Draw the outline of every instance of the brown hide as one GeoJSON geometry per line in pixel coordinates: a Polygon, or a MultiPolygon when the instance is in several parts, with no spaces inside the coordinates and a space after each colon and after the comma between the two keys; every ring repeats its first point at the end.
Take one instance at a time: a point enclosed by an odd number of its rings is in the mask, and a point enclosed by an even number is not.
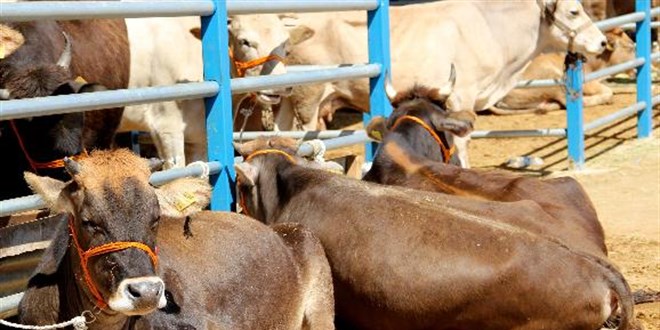
{"type": "MultiPolygon", "coordinates": [[[[610,315],[610,303],[617,300],[623,308],[623,330],[632,328],[632,303],[629,289],[621,274],[605,260],[578,252],[548,236],[536,234],[502,222],[498,219],[519,218],[529,222],[552,220],[535,202],[523,201],[506,203],[475,200],[463,197],[378,185],[306,167],[304,160],[297,158],[294,165],[279,153],[265,153],[236,166],[242,195],[251,214],[268,223],[296,221],[308,228],[321,240],[331,265],[335,287],[336,311],[342,325],[366,329],[597,329],[610,315]]],[[[249,156],[247,150],[263,150],[245,144],[239,148],[244,157],[249,156]]]]}
{"type": "MultiPolygon", "coordinates": [[[[73,53],[71,66],[74,77],[79,76],[90,82],[95,82],[103,85],[109,89],[123,89],[128,88],[130,62],[130,58],[126,26],[123,20],[112,20],[94,19],[82,21],[64,21],[58,22],[63,30],[70,34],[73,41],[73,53]]],[[[102,111],[85,112],[85,128],[83,132],[83,142],[86,149],[99,148],[110,148],[114,137],[114,133],[120,122],[123,108],[115,108],[102,111]]]]}
{"type": "MultiPolygon", "coordinates": [[[[364,180],[389,185],[395,185],[466,197],[473,200],[482,200],[504,202],[526,201],[538,205],[547,216],[544,220],[537,219],[530,222],[514,215],[508,218],[498,217],[497,220],[540,234],[551,236],[576,249],[604,258],[607,252],[604,240],[604,233],[593,206],[585,191],[577,181],[571,178],[542,179],[509,174],[501,172],[467,169],[443,163],[441,158],[429,152],[428,148],[439,149],[432,137],[418,124],[398,125],[394,130],[386,132],[383,141],[368,173],[364,176],[364,180]]],[[[422,106],[424,102],[411,107],[404,101],[395,109],[387,127],[391,127],[391,122],[398,116],[410,114],[428,122],[434,111],[422,106]]],[[[446,132],[436,131],[441,137],[446,132]]]]}
{"type": "Polygon", "coordinates": [[[333,329],[334,310],[330,270],[321,245],[311,233],[297,225],[289,224],[277,225],[271,229],[252,219],[234,213],[200,212],[190,219],[191,238],[184,239],[181,222],[167,219],[161,225],[158,237],[163,265],[160,272],[172,296],[168,307],[145,317],[137,328],[171,328],[192,327],[199,329],[333,329]],[[177,313],[175,306],[181,308],[177,313]]]}

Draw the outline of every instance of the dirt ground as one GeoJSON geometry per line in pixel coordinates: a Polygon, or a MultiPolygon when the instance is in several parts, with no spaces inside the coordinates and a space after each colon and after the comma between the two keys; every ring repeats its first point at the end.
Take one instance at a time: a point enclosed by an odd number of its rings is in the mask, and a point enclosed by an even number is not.
{"type": "MultiPolygon", "coordinates": [[[[627,118],[591,131],[585,139],[586,151],[586,169],[578,172],[569,169],[565,138],[534,138],[474,139],[470,145],[470,159],[473,167],[500,170],[510,170],[503,165],[510,157],[524,155],[541,157],[545,163],[519,172],[529,175],[546,176],[573,176],[583,184],[595,206],[606,233],[606,240],[611,260],[623,273],[633,290],[644,289],[660,290],[660,137],[660,110],[655,109],[653,114],[654,120],[654,138],[640,140],[636,138],[636,117],[627,118]]],[[[476,130],[490,130],[549,128],[564,128],[566,119],[564,110],[541,115],[536,114],[508,116],[479,115],[476,125],[476,130]]],[[[584,109],[585,124],[635,102],[635,89],[633,84],[611,84],[617,94],[613,104],[584,109]]],[[[660,330],[660,303],[636,305],[636,316],[648,330],[660,330]]],[[[358,129],[362,125],[353,121],[348,129],[358,129]]],[[[657,83],[654,87],[656,95],[660,89],[657,83]]],[[[350,118],[361,118],[351,114],[350,118]]],[[[347,123],[345,118],[339,122],[347,123]]]]}

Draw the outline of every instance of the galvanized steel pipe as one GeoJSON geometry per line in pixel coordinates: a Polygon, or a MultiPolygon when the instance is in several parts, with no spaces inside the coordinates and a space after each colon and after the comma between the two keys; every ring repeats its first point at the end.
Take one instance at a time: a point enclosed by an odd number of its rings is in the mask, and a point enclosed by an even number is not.
{"type": "Polygon", "coordinates": [[[470,134],[471,138],[508,138],[531,137],[550,137],[554,136],[559,137],[566,137],[566,129],[562,128],[549,128],[547,129],[516,130],[493,130],[475,131],[470,134]]]}
{"type": "Polygon", "coordinates": [[[632,105],[622,109],[616,112],[599,118],[591,122],[584,125],[584,131],[586,132],[591,130],[602,126],[612,122],[620,118],[626,117],[635,114],[646,107],[646,104],[643,102],[639,102],[632,105]]]}
{"type": "Polygon", "coordinates": [[[641,66],[645,63],[645,58],[636,58],[636,59],[602,69],[585,75],[584,78],[584,83],[591,81],[609,76],[625,71],[641,66]]]}
{"type": "Polygon", "coordinates": [[[645,19],[645,13],[641,12],[632,13],[611,18],[599,21],[595,23],[596,27],[603,31],[611,29],[627,23],[633,23],[641,21],[645,19]]]}
{"type": "Polygon", "coordinates": [[[240,138],[245,141],[253,140],[262,137],[286,137],[296,139],[302,139],[306,140],[315,139],[328,139],[357,134],[361,134],[364,130],[328,130],[324,131],[270,131],[248,132],[242,132],[242,137],[240,132],[233,132],[233,140],[238,142],[240,138]]]}
{"type": "Polygon", "coordinates": [[[364,65],[356,65],[331,69],[313,70],[288,73],[280,75],[271,75],[231,79],[231,85],[232,93],[244,93],[261,90],[287,87],[304,84],[318,83],[361,78],[367,78],[377,76],[380,72],[380,64],[368,64],[364,65]]]}
{"type": "MultiPolygon", "coordinates": [[[[0,216],[4,216],[12,214],[47,207],[41,196],[36,195],[22,197],[8,200],[0,201],[0,216]]],[[[156,186],[161,185],[165,183],[179,178],[193,176],[199,176],[203,174],[204,169],[198,165],[188,166],[188,167],[156,172],[151,175],[150,183],[156,186]]],[[[221,165],[217,162],[207,162],[210,174],[218,173],[221,165]]]]}
{"type": "Polygon", "coordinates": [[[70,20],[104,18],[129,18],[152,17],[199,16],[209,16],[215,10],[212,1],[204,1],[168,0],[166,1],[82,1],[78,2],[64,1],[49,1],[2,3],[2,13],[0,17],[0,21],[7,22],[42,20],[70,20]]]}
{"type": "Polygon", "coordinates": [[[543,88],[547,87],[560,86],[564,84],[564,82],[560,79],[540,79],[538,80],[524,80],[520,81],[516,84],[515,88],[543,88]]]}
{"type": "Polygon", "coordinates": [[[23,292],[4,297],[0,297],[0,318],[6,318],[11,316],[16,315],[17,309],[20,302],[24,294],[23,292]]]}
{"type": "Polygon", "coordinates": [[[0,101],[0,120],[16,119],[57,114],[103,109],[131,105],[185,99],[195,99],[217,94],[219,87],[217,83],[210,81],[206,82],[185,83],[168,86],[102,91],[91,93],[74,94],[4,101],[0,101]]]}
{"type": "Polygon", "coordinates": [[[346,0],[318,1],[314,0],[310,1],[288,0],[269,1],[259,0],[227,0],[227,10],[229,14],[247,14],[270,13],[309,12],[343,11],[360,10],[372,10],[377,8],[378,4],[378,0],[346,0]]]}

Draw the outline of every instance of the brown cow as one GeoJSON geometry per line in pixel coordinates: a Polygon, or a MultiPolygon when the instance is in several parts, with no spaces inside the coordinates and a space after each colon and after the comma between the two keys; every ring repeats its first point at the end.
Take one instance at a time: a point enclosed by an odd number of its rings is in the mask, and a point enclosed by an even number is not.
{"type": "MultiPolygon", "coordinates": [[[[566,107],[566,93],[563,87],[555,86],[554,87],[514,89],[494,106],[490,108],[492,112],[503,115],[529,113],[543,113],[554,110],[559,110],[566,107]]],[[[604,52],[596,56],[589,55],[583,66],[583,72],[587,74],[600,70],[606,67],[626,62],[635,58],[635,44],[619,27],[605,33],[608,41],[608,47],[604,52]]],[[[523,72],[523,79],[527,80],[542,79],[561,79],[564,75],[564,59],[566,55],[562,53],[539,54],[523,72]]],[[[603,78],[585,83],[583,89],[583,105],[587,107],[613,103],[613,90],[602,83],[603,78]]]]}
{"type": "Polygon", "coordinates": [[[629,289],[623,276],[607,261],[575,250],[547,236],[539,235],[499,221],[503,218],[517,217],[529,221],[551,221],[550,217],[535,203],[524,201],[506,203],[474,200],[467,198],[382,185],[356,180],[312,167],[323,167],[294,156],[297,144],[292,139],[274,138],[269,140],[259,139],[236,147],[247,161],[236,165],[239,192],[248,213],[267,223],[298,221],[319,237],[329,259],[333,274],[336,310],[340,324],[365,329],[598,329],[618,307],[623,311],[620,329],[633,329],[633,307],[629,289]]]}
{"type": "MultiPolygon", "coordinates": [[[[448,94],[442,94],[436,89],[418,86],[398,94],[392,101],[394,111],[386,123],[380,118],[376,118],[368,125],[367,132],[373,138],[381,137],[382,143],[368,172],[363,180],[391,185],[395,185],[467,197],[472,199],[505,202],[526,201],[535,203],[549,215],[550,219],[536,220],[528,224],[523,218],[497,219],[534,232],[550,235],[575,248],[605,258],[607,253],[603,230],[591,201],[579,183],[572,178],[566,177],[544,180],[538,178],[513,175],[501,172],[465,169],[449,164],[443,149],[450,149],[451,134],[459,136],[466,135],[471,131],[474,115],[468,112],[448,112],[444,103],[448,94]],[[403,121],[396,125],[404,117],[412,117],[422,121],[427,127],[413,120],[403,121]],[[440,137],[441,143],[437,142],[433,135],[440,137]]],[[[454,156],[454,164],[458,165],[454,156]]]]}
{"type": "Polygon", "coordinates": [[[296,224],[281,224],[271,228],[246,217],[230,213],[202,212],[192,216],[190,227],[193,236],[185,240],[181,221],[160,218],[184,217],[193,214],[208,204],[210,188],[206,180],[195,178],[179,179],[156,189],[149,185],[150,171],[146,161],[121,148],[115,151],[97,151],[79,162],[67,159],[67,169],[74,179],[67,183],[26,172],[26,180],[49,205],[52,210],[68,214],[68,220],[61,223],[50,246],[29,282],[28,288],[19,306],[19,318],[23,324],[47,325],[67,320],[88,310],[95,311],[95,321],[87,325],[92,329],[174,328],[179,329],[333,329],[332,289],[329,265],[319,242],[312,234],[296,224]]]}
{"type": "MultiPolygon", "coordinates": [[[[110,89],[126,88],[128,83],[129,51],[124,20],[83,20],[79,21],[43,21],[0,24],[0,35],[3,39],[0,51],[0,99],[18,99],[74,93],[79,91],[78,77],[100,84],[110,89]]],[[[53,161],[97,148],[105,149],[111,146],[114,134],[121,117],[121,109],[108,110],[47,116],[0,122],[0,144],[7,157],[13,159],[10,171],[3,171],[0,199],[22,196],[30,192],[21,178],[23,171],[28,170],[65,180],[65,171],[60,167],[47,166],[53,161]]]]}

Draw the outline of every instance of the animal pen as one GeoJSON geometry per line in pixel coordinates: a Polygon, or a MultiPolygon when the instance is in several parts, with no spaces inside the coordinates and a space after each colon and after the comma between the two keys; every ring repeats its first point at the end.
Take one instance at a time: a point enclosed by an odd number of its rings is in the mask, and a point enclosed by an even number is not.
{"type": "MultiPolygon", "coordinates": [[[[166,86],[5,101],[0,101],[0,120],[6,120],[100,109],[119,106],[184,99],[206,98],[206,111],[208,139],[208,163],[154,173],[151,178],[152,184],[159,185],[177,178],[209,173],[213,189],[211,210],[231,210],[234,204],[233,186],[235,181],[233,148],[231,142],[239,136],[232,132],[232,113],[231,94],[345,79],[370,78],[370,107],[372,112],[364,117],[365,124],[374,116],[387,116],[392,111],[383,86],[390,69],[388,0],[365,0],[307,1],[212,0],[198,1],[173,0],[165,2],[121,2],[109,1],[74,3],[68,2],[2,3],[0,21],[63,20],[72,19],[201,16],[205,81],[166,86]],[[281,75],[231,79],[226,21],[229,14],[335,11],[366,10],[368,17],[368,33],[369,63],[330,68],[300,69],[281,75]]],[[[551,80],[523,81],[517,87],[528,88],[565,85],[567,92],[567,127],[516,131],[474,131],[472,138],[555,136],[568,138],[569,160],[577,169],[584,166],[584,133],[623,117],[638,115],[638,137],[648,137],[651,133],[651,108],[660,102],[660,97],[651,94],[651,61],[660,60],[660,53],[651,54],[651,18],[660,15],[660,8],[650,9],[650,1],[636,0],[637,12],[599,22],[599,28],[607,29],[624,24],[635,23],[637,42],[636,59],[583,76],[579,59],[568,67],[565,81],[551,80]],[[637,67],[637,103],[585,125],[582,115],[582,86],[584,82],[622,72],[637,67]]],[[[21,291],[31,270],[38,261],[38,255],[16,263],[7,262],[0,266],[0,318],[13,315],[22,296],[21,291]]],[[[243,138],[248,139],[263,135],[276,135],[300,138],[323,138],[326,150],[365,142],[367,159],[372,158],[375,148],[364,131],[355,131],[287,132],[245,132],[243,138]]],[[[0,260],[45,248],[50,233],[43,222],[25,225],[26,230],[38,231],[40,235],[0,235],[0,260]]],[[[42,208],[46,206],[39,197],[33,195],[0,202],[0,216],[42,208]]],[[[314,151],[311,145],[303,143],[299,152],[308,156],[314,151]]]]}

